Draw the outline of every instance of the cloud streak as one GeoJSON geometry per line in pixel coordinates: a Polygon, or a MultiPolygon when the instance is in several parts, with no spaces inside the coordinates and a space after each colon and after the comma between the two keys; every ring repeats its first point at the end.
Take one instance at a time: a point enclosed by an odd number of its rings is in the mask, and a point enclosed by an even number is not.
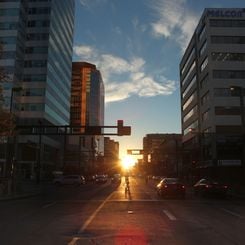
{"type": "Polygon", "coordinates": [[[198,22],[198,16],[197,16],[186,8],[186,0],[153,0],[152,9],[156,14],[157,20],[151,23],[151,25],[154,36],[168,38],[176,41],[183,51],[184,51],[188,44],[190,40],[194,30],[198,22]]]}
{"type": "Polygon", "coordinates": [[[158,76],[158,78],[152,75],[147,73],[145,67],[146,65],[145,60],[139,57],[133,57],[127,60],[120,57],[105,53],[101,53],[93,47],[84,45],[78,45],[74,47],[74,53],[79,59],[83,61],[90,62],[96,65],[101,72],[105,85],[105,100],[107,103],[111,102],[120,101],[124,100],[134,95],[141,97],[150,97],[160,95],[168,95],[172,94],[176,87],[177,82],[170,80],[163,76],[158,76]]]}

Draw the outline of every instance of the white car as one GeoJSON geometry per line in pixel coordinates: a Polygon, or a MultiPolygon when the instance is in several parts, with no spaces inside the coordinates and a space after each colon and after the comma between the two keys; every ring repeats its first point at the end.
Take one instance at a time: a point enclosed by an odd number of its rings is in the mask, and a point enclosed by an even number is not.
{"type": "Polygon", "coordinates": [[[64,175],[66,176],[61,176],[57,178],[55,178],[53,182],[55,183],[53,184],[66,185],[80,185],[85,184],[85,180],[83,176],[77,175],[64,175]]]}

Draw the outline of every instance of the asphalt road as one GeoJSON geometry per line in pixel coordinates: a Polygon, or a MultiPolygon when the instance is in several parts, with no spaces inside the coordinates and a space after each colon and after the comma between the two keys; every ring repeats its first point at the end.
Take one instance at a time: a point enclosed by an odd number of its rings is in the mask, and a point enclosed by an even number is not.
{"type": "Polygon", "coordinates": [[[79,244],[128,245],[135,244],[143,245],[147,244],[188,245],[211,245],[215,244],[230,245],[245,245],[245,202],[240,200],[231,200],[196,198],[188,189],[186,200],[170,199],[161,199],[156,196],[153,182],[145,184],[143,180],[138,178],[130,178],[130,193],[125,194],[124,181],[118,186],[109,183],[100,185],[90,183],[79,187],[70,186],[58,187],[51,185],[46,187],[46,191],[41,195],[30,198],[0,202],[0,245],[30,244],[47,245],[79,244]]]}

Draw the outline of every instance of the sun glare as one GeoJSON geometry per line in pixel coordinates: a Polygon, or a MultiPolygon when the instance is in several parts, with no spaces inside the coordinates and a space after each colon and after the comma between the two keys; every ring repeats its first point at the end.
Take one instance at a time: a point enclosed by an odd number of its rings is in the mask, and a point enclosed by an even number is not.
{"type": "Polygon", "coordinates": [[[122,162],[122,166],[125,170],[129,170],[131,168],[135,165],[135,161],[134,158],[128,155],[127,155],[123,157],[122,162]]]}

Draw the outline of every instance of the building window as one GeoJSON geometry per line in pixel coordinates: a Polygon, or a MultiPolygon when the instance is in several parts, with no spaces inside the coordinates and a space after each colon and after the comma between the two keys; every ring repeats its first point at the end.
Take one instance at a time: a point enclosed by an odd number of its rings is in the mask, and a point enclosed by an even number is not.
{"type": "Polygon", "coordinates": [[[184,98],[193,86],[196,82],[196,75],[194,75],[194,76],[189,84],[183,92],[182,97],[184,98]]]}
{"type": "Polygon", "coordinates": [[[203,113],[202,114],[202,121],[206,121],[207,120],[209,116],[210,110],[209,109],[203,113]]]}
{"type": "Polygon", "coordinates": [[[18,27],[18,23],[16,22],[3,22],[5,23],[0,23],[0,30],[16,30],[18,27]]]}
{"type": "Polygon", "coordinates": [[[210,26],[213,27],[245,27],[245,21],[243,20],[228,20],[214,19],[210,19],[210,26]]]}
{"type": "Polygon", "coordinates": [[[240,107],[234,107],[236,106],[232,107],[233,106],[229,107],[215,107],[215,115],[240,115],[240,107]]]}
{"type": "Polygon", "coordinates": [[[208,72],[203,79],[202,79],[200,83],[200,87],[202,88],[206,86],[208,82],[208,72]]]}
{"type": "Polygon", "coordinates": [[[46,67],[47,65],[47,61],[45,60],[28,60],[26,61],[25,62],[25,67],[27,68],[31,68],[46,67]]]}
{"type": "Polygon", "coordinates": [[[34,75],[30,74],[26,74],[25,76],[24,74],[23,81],[24,82],[45,82],[46,80],[46,74],[40,74],[34,75]]]}
{"type": "Polygon", "coordinates": [[[39,41],[48,40],[49,36],[49,34],[47,33],[30,33],[29,35],[28,33],[26,37],[27,41],[39,41]]]}
{"type": "Polygon", "coordinates": [[[217,61],[245,61],[245,53],[237,53],[221,52],[212,52],[211,54],[212,60],[217,61]]]}
{"type": "Polygon", "coordinates": [[[231,95],[231,89],[229,88],[214,88],[214,96],[217,97],[230,97],[231,95]]]}
{"type": "Polygon", "coordinates": [[[26,103],[21,103],[23,104],[15,104],[15,109],[19,111],[43,111],[45,107],[45,105],[43,104],[26,103]]]}
{"type": "Polygon", "coordinates": [[[213,78],[218,79],[244,79],[245,77],[245,71],[243,70],[213,70],[213,78]]]}
{"type": "Polygon", "coordinates": [[[28,10],[28,14],[31,15],[37,15],[50,14],[50,8],[46,7],[42,7],[44,8],[29,8],[28,10]]]}
{"type": "Polygon", "coordinates": [[[208,57],[206,57],[202,63],[200,67],[200,71],[203,72],[203,71],[206,67],[208,64],[208,57]]]}
{"type": "Polygon", "coordinates": [[[195,67],[196,66],[196,62],[194,61],[189,69],[189,70],[186,75],[182,82],[182,87],[188,80],[189,76],[195,67]]]}
{"type": "Polygon", "coordinates": [[[182,69],[181,70],[181,75],[183,75],[186,69],[189,64],[189,63],[193,56],[195,52],[195,50],[193,47],[189,55],[189,56],[186,61],[182,69]]]}
{"type": "Polygon", "coordinates": [[[184,135],[188,134],[192,129],[194,131],[198,129],[198,120],[197,120],[192,123],[186,128],[185,127],[183,134],[184,132],[184,135]]]}
{"type": "Polygon", "coordinates": [[[200,41],[204,35],[204,34],[206,30],[206,25],[204,25],[201,30],[198,36],[198,40],[200,41]]]}
{"type": "Polygon", "coordinates": [[[32,53],[37,54],[44,54],[48,52],[48,47],[44,46],[45,47],[28,47],[25,49],[25,53],[28,54],[34,54],[32,53]]]}
{"type": "Polygon", "coordinates": [[[190,96],[186,102],[184,103],[182,109],[183,107],[183,111],[184,110],[190,105],[193,100],[194,102],[195,97],[196,99],[197,93],[195,90],[190,96]]]}
{"type": "Polygon", "coordinates": [[[245,44],[245,36],[211,36],[211,43],[218,44],[245,44]]]}
{"type": "Polygon", "coordinates": [[[30,27],[49,27],[50,23],[50,21],[48,20],[31,20],[33,21],[28,21],[27,26],[30,27]]]}
{"type": "Polygon", "coordinates": [[[18,16],[19,15],[19,11],[20,11],[17,7],[17,9],[12,8],[6,9],[2,8],[4,9],[0,9],[0,16],[18,16]]]}
{"type": "Polygon", "coordinates": [[[209,100],[210,99],[209,92],[209,90],[201,99],[201,103],[202,105],[206,104],[209,100]]]}
{"type": "Polygon", "coordinates": [[[45,94],[45,89],[43,88],[26,88],[22,90],[21,91],[16,93],[18,96],[44,96],[45,94]]]}
{"type": "Polygon", "coordinates": [[[205,39],[205,41],[200,49],[199,53],[199,57],[203,54],[207,47],[207,42],[205,39]]]}
{"type": "Polygon", "coordinates": [[[183,118],[183,122],[186,122],[190,117],[191,119],[191,115],[192,117],[196,112],[197,114],[197,105],[195,105],[183,118]]]}

